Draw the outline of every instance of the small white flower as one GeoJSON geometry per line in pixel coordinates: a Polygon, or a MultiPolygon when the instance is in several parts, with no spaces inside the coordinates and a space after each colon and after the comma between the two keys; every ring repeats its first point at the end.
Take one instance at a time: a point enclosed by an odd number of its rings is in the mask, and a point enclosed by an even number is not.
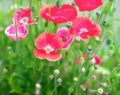
{"type": "Polygon", "coordinates": [[[107,83],[105,82],[101,83],[102,86],[107,87],[107,83]]]}
{"type": "Polygon", "coordinates": [[[84,85],[80,85],[80,88],[84,91],[86,91],[86,87],[85,89],[84,85]]]}
{"type": "Polygon", "coordinates": [[[98,79],[97,78],[96,75],[92,75],[91,79],[94,80],[98,79]]]}
{"type": "Polygon", "coordinates": [[[99,94],[103,94],[103,92],[104,92],[102,88],[98,88],[97,91],[99,94]]]}
{"type": "Polygon", "coordinates": [[[57,69],[55,69],[54,72],[55,75],[59,75],[60,73],[61,72],[57,69]]]}
{"type": "Polygon", "coordinates": [[[36,85],[36,89],[41,89],[41,85],[38,83],[36,83],[35,87],[36,85]]]}
{"type": "Polygon", "coordinates": [[[50,79],[53,79],[54,77],[51,73],[49,76],[50,79]]]}
{"type": "Polygon", "coordinates": [[[83,74],[86,70],[84,67],[82,67],[81,71],[83,74]]]}
{"type": "Polygon", "coordinates": [[[59,78],[57,79],[58,83],[61,83],[63,81],[61,80],[63,79],[59,78]]]}
{"type": "Polygon", "coordinates": [[[3,73],[7,73],[9,71],[5,68],[3,68],[3,73]]]}
{"type": "Polygon", "coordinates": [[[79,80],[77,79],[79,78],[75,77],[72,79],[76,82],[79,80]]]}
{"type": "Polygon", "coordinates": [[[19,5],[15,4],[11,6],[11,10],[17,9],[19,7],[17,6],[19,5]]]}

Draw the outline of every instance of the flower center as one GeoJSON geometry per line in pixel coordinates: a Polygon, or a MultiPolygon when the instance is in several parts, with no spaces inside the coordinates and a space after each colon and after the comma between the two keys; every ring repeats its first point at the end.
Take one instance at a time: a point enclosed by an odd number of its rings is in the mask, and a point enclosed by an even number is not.
{"type": "Polygon", "coordinates": [[[85,28],[81,28],[79,34],[80,36],[83,32],[84,33],[89,31],[85,28]]]}
{"type": "Polygon", "coordinates": [[[47,52],[45,53],[49,53],[55,50],[49,45],[48,45],[43,49],[47,52]]]}
{"type": "Polygon", "coordinates": [[[29,20],[29,18],[27,17],[23,17],[20,21],[20,23],[27,24],[29,20]]]}

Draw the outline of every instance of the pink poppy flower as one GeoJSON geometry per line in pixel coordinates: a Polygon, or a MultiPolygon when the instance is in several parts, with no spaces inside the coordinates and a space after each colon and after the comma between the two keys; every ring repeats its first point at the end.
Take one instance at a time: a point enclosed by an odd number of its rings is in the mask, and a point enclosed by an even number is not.
{"type": "Polygon", "coordinates": [[[51,34],[47,32],[45,32],[41,34],[36,38],[35,43],[35,45],[37,49],[34,50],[34,54],[36,58],[37,57],[39,59],[45,59],[49,61],[55,61],[59,60],[62,56],[61,53],[60,53],[56,51],[62,49],[64,44],[63,43],[62,39],[58,36],[54,34],[51,34]]]}
{"type": "Polygon", "coordinates": [[[99,25],[95,23],[92,22],[90,18],[86,17],[81,17],[77,18],[74,20],[70,30],[71,34],[73,34],[75,36],[79,37],[84,40],[88,40],[89,37],[98,37],[100,35],[101,31],[101,29],[99,25]]]}
{"type": "Polygon", "coordinates": [[[80,11],[90,11],[95,9],[102,5],[102,0],[74,0],[74,1],[79,8],[80,11]]]}
{"type": "Polygon", "coordinates": [[[22,40],[27,36],[28,32],[26,28],[24,27],[26,26],[19,26],[15,27],[12,23],[12,25],[8,26],[5,31],[5,33],[8,37],[9,39],[13,40],[17,40],[16,35],[16,30],[17,32],[18,40],[22,40]]]}
{"type": "Polygon", "coordinates": [[[91,63],[95,64],[94,63],[97,65],[101,65],[102,62],[101,61],[100,57],[98,55],[94,55],[93,53],[91,63]]]}
{"type": "Polygon", "coordinates": [[[73,39],[74,39],[72,35],[69,35],[68,31],[69,32],[68,28],[64,27],[63,28],[59,28],[57,31],[57,35],[61,37],[64,43],[63,49],[68,49],[70,45],[73,41],[73,39]]]}
{"type": "Polygon", "coordinates": [[[12,17],[13,23],[15,23],[15,18],[16,20],[16,24],[17,26],[22,25],[26,25],[37,24],[37,22],[36,21],[31,19],[31,12],[30,8],[24,8],[24,9],[16,11],[16,14],[13,14],[12,17]]]}
{"type": "Polygon", "coordinates": [[[76,9],[72,6],[68,4],[66,4],[62,5],[59,9],[57,6],[48,7],[44,9],[43,8],[40,12],[40,16],[46,20],[46,21],[50,21],[49,20],[57,24],[64,23],[70,21],[71,21],[76,18],[77,14],[77,13],[76,9]]]}

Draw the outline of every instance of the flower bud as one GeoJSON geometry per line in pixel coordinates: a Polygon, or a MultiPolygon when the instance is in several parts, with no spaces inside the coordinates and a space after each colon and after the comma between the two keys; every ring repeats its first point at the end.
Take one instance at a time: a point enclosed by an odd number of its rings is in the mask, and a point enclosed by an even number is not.
{"type": "Polygon", "coordinates": [[[90,46],[88,46],[87,51],[90,55],[92,52],[92,47],[90,46]]]}
{"type": "Polygon", "coordinates": [[[72,79],[76,82],[79,80],[77,79],[79,78],[75,77],[72,79]]]}
{"type": "Polygon", "coordinates": [[[54,77],[51,73],[49,76],[50,79],[53,79],[54,77]]]}
{"type": "Polygon", "coordinates": [[[36,83],[35,87],[36,85],[36,89],[41,89],[41,85],[38,83],[36,83]]]}
{"type": "Polygon", "coordinates": [[[86,70],[84,67],[82,67],[81,71],[83,74],[86,70]]]}
{"type": "Polygon", "coordinates": [[[103,94],[103,92],[104,92],[102,88],[98,88],[97,91],[99,94],[103,94]]]}
{"type": "Polygon", "coordinates": [[[84,85],[80,85],[80,88],[84,91],[86,91],[86,87],[85,89],[84,85]]]}
{"type": "Polygon", "coordinates": [[[108,44],[106,45],[111,45],[113,42],[112,38],[108,38],[106,42],[108,44]]]}
{"type": "Polygon", "coordinates": [[[55,75],[59,75],[60,73],[61,72],[57,69],[55,69],[54,72],[55,75]]]}
{"type": "Polygon", "coordinates": [[[61,0],[57,0],[56,3],[57,7],[59,8],[61,5],[61,0]]]}
{"type": "Polygon", "coordinates": [[[94,81],[97,79],[96,75],[92,75],[91,79],[94,81]]]}
{"type": "Polygon", "coordinates": [[[63,79],[59,78],[57,79],[58,83],[61,83],[63,81],[61,80],[63,79]]]}
{"type": "Polygon", "coordinates": [[[98,16],[102,15],[101,14],[101,11],[97,11],[96,14],[98,16]]]}

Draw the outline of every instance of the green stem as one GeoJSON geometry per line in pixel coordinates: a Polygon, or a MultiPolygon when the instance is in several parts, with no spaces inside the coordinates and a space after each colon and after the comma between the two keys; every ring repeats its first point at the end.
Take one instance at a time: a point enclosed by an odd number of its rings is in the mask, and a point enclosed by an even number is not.
{"type": "Polygon", "coordinates": [[[55,74],[55,95],[57,95],[57,76],[55,74]]]}
{"type": "MultiPolygon", "coordinates": [[[[14,13],[14,18],[15,22],[14,20],[15,25],[16,37],[16,51],[19,56],[22,55],[20,53],[20,49],[18,37],[18,34],[16,22],[16,9],[14,7],[14,11],[15,15],[14,13]]],[[[13,0],[12,4],[13,2],[13,7],[15,5],[15,1],[13,0]]]]}
{"type": "Polygon", "coordinates": [[[21,7],[23,4],[23,0],[20,0],[21,7]]]}

